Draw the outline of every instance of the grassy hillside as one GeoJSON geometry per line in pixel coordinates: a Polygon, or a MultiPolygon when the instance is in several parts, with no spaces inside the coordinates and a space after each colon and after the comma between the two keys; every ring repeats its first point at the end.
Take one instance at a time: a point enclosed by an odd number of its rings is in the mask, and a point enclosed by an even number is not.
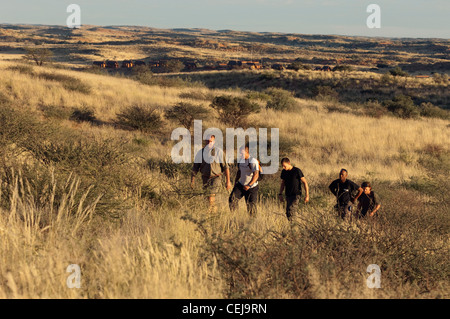
{"type": "Polygon", "coordinates": [[[350,106],[333,101],[294,98],[294,106],[282,111],[266,107],[266,100],[258,91],[208,89],[204,86],[162,86],[158,83],[149,85],[131,78],[20,64],[16,62],[0,62],[0,155],[0,229],[2,240],[0,246],[0,297],[5,298],[360,298],[448,298],[449,203],[447,194],[450,163],[449,120],[419,116],[414,119],[404,119],[388,114],[373,117],[360,112],[330,111],[330,104],[344,109],[350,106]],[[204,127],[226,127],[209,106],[213,97],[222,94],[250,97],[263,108],[248,118],[253,127],[279,127],[281,136],[281,154],[289,156],[303,171],[311,187],[311,203],[301,207],[301,215],[292,223],[288,223],[282,206],[277,200],[280,175],[267,176],[262,183],[257,218],[247,216],[243,202],[238,212],[230,213],[227,206],[227,191],[223,188],[218,196],[218,214],[209,214],[199,186],[191,191],[189,187],[190,165],[176,165],[170,161],[170,132],[180,124],[165,119],[164,114],[172,106],[181,101],[198,104],[210,110],[214,116],[204,121],[204,127]],[[371,181],[382,200],[381,214],[377,220],[343,222],[331,211],[335,201],[326,187],[345,166],[354,182],[371,181]],[[140,131],[119,124],[116,115],[134,104],[161,114],[163,125],[158,131],[140,131]],[[382,290],[366,288],[367,266],[376,263],[382,268],[382,290]],[[81,265],[81,289],[67,289],[67,266],[71,264],[81,265]]]}
{"type": "MultiPolygon", "coordinates": [[[[448,39],[395,39],[182,29],[167,30],[139,27],[109,27],[87,26],[75,30],[53,26],[0,25],[0,298],[448,298],[449,207],[450,135],[448,39]],[[261,181],[257,218],[248,217],[243,199],[237,212],[229,213],[228,193],[223,186],[217,196],[218,213],[210,213],[198,177],[194,189],[190,188],[191,164],[174,164],[170,157],[172,147],[171,132],[186,123],[169,116],[175,105],[192,107],[203,120],[203,128],[216,127],[224,131],[231,126],[211,104],[215,97],[226,95],[247,99],[260,111],[251,113],[241,124],[256,128],[280,128],[280,157],[288,156],[304,173],[310,187],[310,203],[300,206],[300,215],[289,223],[278,199],[281,170],[261,181]],[[383,203],[378,218],[343,222],[333,211],[335,200],[327,188],[344,166],[349,172],[349,178],[359,184],[369,180],[383,203]],[[195,61],[201,66],[238,59],[261,61],[265,69],[161,72],[146,68],[103,70],[92,67],[92,61],[126,59],[195,61]],[[23,59],[27,48],[50,49],[54,57],[42,66],[23,59]],[[382,290],[366,287],[367,265],[380,265],[382,290]],[[66,270],[71,263],[81,266],[81,289],[66,287],[69,274],[66,270]],[[300,68],[279,71],[270,68],[271,63],[282,63],[300,68]],[[341,66],[334,72],[314,71],[314,66],[341,66]]],[[[232,177],[236,176],[236,163],[231,164],[232,177]]]]}

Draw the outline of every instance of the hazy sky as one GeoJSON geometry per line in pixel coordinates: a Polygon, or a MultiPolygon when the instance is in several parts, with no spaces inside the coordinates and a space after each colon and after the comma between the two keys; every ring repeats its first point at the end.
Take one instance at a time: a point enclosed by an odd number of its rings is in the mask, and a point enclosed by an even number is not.
{"type": "Polygon", "coordinates": [[[399,37],[429,37],[450,38],[450,0],[281,0],[68,0],[0,0],[0,23],[15,23],[65,25],[69,13],[65,12],[68,5],[73,3],[81,6],[81,23],[96,25],[136,25],[160,28],[205,28],[215,30],[228,29],[246,31],[297,33],[310,34],[331,34],[399,37]],[[369,29],[366,25],[367,18],[370,14],[365,11],[369,4],[378,4],[381,8],[381,29],[369,29]]]}

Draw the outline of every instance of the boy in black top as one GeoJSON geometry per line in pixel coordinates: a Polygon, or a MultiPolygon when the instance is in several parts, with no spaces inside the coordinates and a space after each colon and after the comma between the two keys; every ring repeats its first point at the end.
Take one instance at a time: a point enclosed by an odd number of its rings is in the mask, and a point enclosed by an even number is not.
{"type": "Polygon", "coordinates": [[[286,215],[288,220],[292,220],[292,218],[295,214],[298,208],[301,196],[301,186],[300,182],[303,183],[305,190],[306,194],[304,202],[307,203],[309,200],[309,189],[308,184],[301,170],[291,164],[289,158],[283,158],[281,162],[283,169],[281,173],[281,182],[279,196],[279,200],[283,203],[283,195],[282,197],[283,190],[285,190],[286,202],[286,215]]]}
{"type": "Polygon", "coordinates": [[[357,199],[362,195],[363,189],[351,180],[347,179],[348,173],[346,169],[341,169],[339,176],[339,179],[334,180],[329,186],[330,191],[336,196],[337,200],[337,207],[339,215],[343,219],[351,215],[353,205],[357,199]],[[358,190],[358,194],[352,199],[352,193],[356,190],[358,190]]]}
{"type": "Polygon", "coordinates": [[[359,217],[364,217],[367,215],[370,217],[374,216],[374,214],[378,211],[381,206],[378,196],[372,191],[371,184],[368,182],[363,182],[361,186],[363,190],[363,194],[360,196],[358,205],[359,217]]]}

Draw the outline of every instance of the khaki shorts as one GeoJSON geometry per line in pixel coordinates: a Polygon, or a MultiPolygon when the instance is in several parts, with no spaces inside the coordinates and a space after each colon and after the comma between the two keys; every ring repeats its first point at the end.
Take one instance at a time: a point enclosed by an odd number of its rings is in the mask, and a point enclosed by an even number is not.
{"type": "Polygon", "coordinates": [[[202,176],[204,192],[206,196],[212,196],[218,193],[222,185],[222,183],[221,176],[212,177],[210,178],[206,176],[202,176]]]}

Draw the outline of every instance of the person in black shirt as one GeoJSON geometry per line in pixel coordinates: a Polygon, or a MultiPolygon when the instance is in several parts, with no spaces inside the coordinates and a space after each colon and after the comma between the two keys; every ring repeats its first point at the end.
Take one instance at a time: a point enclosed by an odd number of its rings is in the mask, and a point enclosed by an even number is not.
{"type": "Polygon", "coordinates": [[[359,198],[358,209],[359,213],[359,217],[364,217],[367,215],[370,217],[374,216],[381,206],[380,202],[378,197],[372,190],[371,184],[368,182],[363,182],[361,186],[363,190],[362,194],[359,198]]]}
{"type": "Polygon", "coordinates": [[[283,169],[281,173],[281,182],[279,196],[279,200],[283,203],[283,190],[285,190],[286,204],[286,215],[288,220],[292,220],[292,218],[295,214],[298,208],[301,197],[302,190],[301,189],[301,183],[303,183],[306,193],[304,202],[307,203],[309,200],[309,189],[308,184],[301,170],[291,164],[289,158],[283,158],[281,162],[283,169]]]}
{"type": "Polygon", "coordinates": [[[351,180],[347,179],[348,173],[347,169],[341,169],[339,175],[339,179],[334,180],[329,186],[330,191],[336,196],[337,202],[336,207],[341,218],[351,217],[353,205],[357,199],[362,195],[363,189],[351,180]],[[357,190],[358,194],[354,197],[353,197],[352,193],[357,190]]]}

